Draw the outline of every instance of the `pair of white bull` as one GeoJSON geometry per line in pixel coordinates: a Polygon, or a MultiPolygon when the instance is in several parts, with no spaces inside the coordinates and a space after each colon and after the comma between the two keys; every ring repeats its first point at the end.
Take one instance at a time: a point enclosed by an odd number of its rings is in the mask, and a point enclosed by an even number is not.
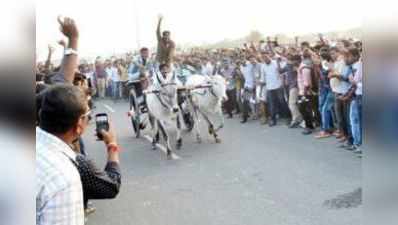
{"type": "Polygon", "coordinates": [[[222,102],[227,99],[226,92],[226,81],[222,76],[218,75],[211,76],[195,75],[190,75],[187,79],[186,84],[182,85],[175,75],[171,76],[167,79],[163,79],[161,75],[155,74],[154,83],[145,91],[147,107],[152,118],[153,140],[152,144],[155,149],[160,136],[159,130],[161,131],[167,144],[167,157],[171,159],[171,148],[169,135],[165,125],[167,124],[175,127],[177,134],[177,149],[181,148],[182,144],[181,129],[181,122],[182,116],[178,106],[177,97],[177,90],[182,89],[188,92],[187,105],[188,109],[193,115],[194,119],[194,123],[197,141],[201,143],[201,137],[199,131],[199,113],[203,117],[208,124],[208,131],[215,139],[216,143],[220,143],[221,141],[217,134],[218,130],[222,128],[224,124],[224,120],[222,110],[222,102]],[[214,114],[219,118],[219,125],[216,129],[214,124],[208,116],[214,114]]]}

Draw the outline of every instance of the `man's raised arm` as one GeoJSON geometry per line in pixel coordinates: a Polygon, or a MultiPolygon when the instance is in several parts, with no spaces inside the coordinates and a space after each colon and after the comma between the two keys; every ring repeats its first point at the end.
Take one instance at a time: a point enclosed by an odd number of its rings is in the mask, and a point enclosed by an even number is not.
{"type": "Polygon", "coordinates": [[[156,32],[158,41],[162,40],[161,39],[161,23],[163,19],[163,16],[159,15],[158,23],[156,32]]]}
{"type": "Polygon", "coordinates": [[[48,55],[47,59],[45,63],[45,70],[48,75],[51,71],[49,70],[51,70],[50,65],[51,67],[51,62],[52,54],[53,54],[55,50],[54,47],[53,47],[49,45],[48,48],[49,52],[48,50],[48,55]]]}
{"type": "Polygon", "coordinates": [[[63,21],[62,21],[60,17],[58,17],[58,21],[60,25],[60,29],[63,34],[68,38],[68,47],[65,49],[61,67],[60,72],[63,76],[65,80],[65,82],[72,83],[73,83],[74,78],[78,65],[78,54],[77,56],[78,43],[79,33],[76,25],[73,19],[65,17],[63,21]]]}

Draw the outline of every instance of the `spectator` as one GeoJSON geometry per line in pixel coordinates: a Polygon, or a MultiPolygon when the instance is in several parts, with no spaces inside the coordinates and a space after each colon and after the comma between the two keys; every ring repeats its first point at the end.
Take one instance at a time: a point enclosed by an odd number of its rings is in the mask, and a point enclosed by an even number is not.
{"type": "Polygon", "coordinates": [[[117,68],[120,75],[120,82],[121,80],[120,89],[120,96],[125,99],[129,98],[128,97],[127,91],[128,73],[126,63],[124,60],[120,59],[118,61],[117,68]]]}
{"type": "Polygon", "coordinates": [[[343,137],[338,141],[342,143],[339,147],[344,148],[352,148],[353,143],[353,139],[351,126],[350,119],[350,103],[353,95],[355,91],[355,86],[354,86],[350,83],[349,78],[350,76],[353,72],[352,62],[348,59],[347,55],[349,55],[349,52],[345,49],[342,54],[343,54],[344,58],[345,65],[342,71],[342,75],[340,77],[341,84],[340,91],[344,91],[344,94],[339,95],[338,98],[342,103],[343,113],[343,118],[347,123],[345,128],[347,129],[346,137],[343,137]]]}
{"type": "Polygon", "coordinates": [[[281,67],[280,63],[278,63],[279,71],[281,74],[285,74],[285,78],[287,83],[288,89],[288,101],[290,112],[292,116],[292,119],[289,128],[295,128],[299,126],[299,125],[302,121],[302,116],[297,105],[298,97],[297,75],[297,71],[300,61],[300,56],[298,55],[289,54],[288,56],[286,65],[282,68],[281,67]]]}
{"type": "Polygon", "coordinates": [[[82,73],[84,74],[87,79],[88,86],[91,92],[91,95],[94,96],[96,95],[96,83],[94,73],[94,68],[93,64],[85,64],[83,67],[82,73]]]}
{"type": "Polygon", "coordinates": [[[349,129],[348,116],[348,104],[340,99],[340,97],[346,94],[350,87],[350,85],[348,81],[348,77],[345,78],[343,77],[345,68],[349,68],[345,64],[343,56],[340,51],[337,47],[332,47],[330,50],[330,54],[331,58],[334,63],[333,66],[333,70],[329,73],[330,85],[331,89],[335,96],[335,101],[334,108],[335,112],[337,129],[334,134],[337,138],[346,141],[349,134],[348,127],[349,129]]]}
{"type": "Polygon", "coordinates": [[[277,114],[285,118],[289,118],[289,110],[286,101],[284,97],[282,77],[281,76],[278,69],[278,64],[276,60],[272,60],[269,54],[263,54],[263,58],[264,62],[262,69],[262,71],[266,85],[267,93],[267,97],[268,107],[270,115],[269,126],[275,126],[277,122],[276,119],[277,114]]]}
{"type": "Polygon", "coordinates": [[[305,129],[302,133],[305,135],[311,134],[314,128],[314,120],[312,110],[312,103],[313,99],[312,94],[312,88],[311,69],[305,61],[311,57],[305,49],[303,56],[303,59],[298,69],[297,75],[298,89],[299,100],[298,101],[300,113],[301,113],[305,122],[305,129]]]}
{"type": "Polygon", "coordinates": [[[256,73],[258,74],[260,71],[260,65],[258,64],[254,55],[252,55],[248,57],[249,61],[250,62],[243,62],[245,63],[241,66],[241,70],[245,81],[243,87],[244,87],[243,92],[242,101],[243,99],[242,108],[242,119],[241,123],[246,123],[249,116],[249,112],[252,111],[253,114],[255,112],[254,111],[250,109],[251,100],[255,98],[255,85],[256,73]]]}
{"type": "Polygon", "coordinates": [[[112,89],[112,96],[114,100],[115,101],[119,100],[121,96],[121,70],[119,70],[120,65],[118,61],[116,61],[118,60],[114,61],[111,67],[111,71],[110,78],[112,89]]]}
{"type": "Polygon", "coordinates": [[[220,68],[219,74],[223,76],[226,79],[227,83],[227,90],[226,92],[228,99],[225,103],[225,108],[228,115],[228,119],[233,117],[233,110],[236,109],[236,84],[234,76],[233,78],[234,69],[228,62],[224,62],[223,67],[220,68]]]}
{"type": "Polygon", "coordinates": [[[109,97],[113,98],[113,92],[112,87],[113,83],[112,82],[112,78],[114,75],[115,68],[114,67],[111,59],[109,59],[105,61],[105,67],[106,77],[106,82],[105,87],[106,85],[105,95],[109,97]]]}
{"type": "Polygon", "coordinates": [[[233,77],[235,81],[236,85],[235,84],[236,90],[236,113],[239,114],[241,113],[242,105],[242,92],[244,83],[245,83],[243,75],[241,69],[241,65],[240,61],[237,61],[233,73],[233,77]]]}
{"type": "Polygon", "coordinates": [[[87,103],[86,95],[79,88],[69,85],[57,85],[48,89],[42,103],[41,110],[39,114],[40,120],[40,127],[36,128],[36,161],[37,167],[36,174],[37,178],[36,191],[36,224],[73,224],[84,225],[83,199],[83,192],[79,174],[77,169],[74,164],[76,162],[76,155],[70,147],[84,132],[88,123],[89,109],[87,103]]]}
{"type": "Polygon", "coordinates": [[[333,121],[332,114],[333,110],[332,108],[334,104],[334,95],[332,91],[330,86],[330,82],[328,76],[333,67],[333,63],[329,51],[328,47],[323,47],[320,51],[320,55],[322,59],[321,71],[320,75],[319,84],[319,110],[321,114],[321,130],[318,135],[314,136],[317,138],[324,138],[332,136],[333,121]]]}
{"type": "Polygon", "coordinates": [[[95,76],[97,83],[97,87],[98,93],[100,98],[105,98],[107,83],[107,73],[106,73],[104,64],[101,58],[99,57],[97,57],[95,64],[95,76]]]}
{"type": "Polygon", "coordinates": [[[86,156],[81,154],[77,154],[76,160],[77,162],[77,166],[81,179],[83,190],[83,194],[84,204],[86,215],[92,212],[96,209],[88,205],[88,200],[93,199],[106,199],[115,198],[119,192],[121,183],[121,174],[119,164],[119,148],[117,144],[115,133],[112,126],[108,132],[100,131],[103,136],[103,140],[107,148],[107,162],[104,171],[99,170],[93,161],[86,156]]]}
{"type": "Polygon", "coordinates": [[[353,145],[347,148],[348,150],[352,150],[356,153],[362,153],[359,147],[361,146],[362,142],[362,82],[362,63],[360,59],[360,53],[357,48],[353,47],[354,48],[349,48],[345,56],[346,63],[352,68],[352,72],[349,77],[349,80],[355,90],[355,92],[351,95],[350,112],[350,119],[351,129],[353,140],[353,145]]]}

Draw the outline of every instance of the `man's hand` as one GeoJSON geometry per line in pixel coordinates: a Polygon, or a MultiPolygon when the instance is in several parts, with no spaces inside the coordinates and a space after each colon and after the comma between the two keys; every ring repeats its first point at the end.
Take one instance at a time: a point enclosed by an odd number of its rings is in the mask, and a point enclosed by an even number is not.
{"type": "Polygon", "coordinates": [[[114,145],[112,146],[118,146],[116,138],[116,134],[110,121],[109,122],[109,131],[101,130],[100,133],[101,133],[103,137],[103,141],[107,147],[108,149],[107,154],[108,152],[108,161],[119,163],[119,155],[118,151],[110,151],[109,148],[110,144],[114,145]]]}
{"type": "Polygon", "coordinates": [[[103,138],[103,142],[107,145],[111,143],[117,144],[116,134],[113,128],[113,126],[109,120],[109,131],[101,130],[100,133],[102,134],[103,138]]]}
{"type": "Polygon", "coordinates": [[[61,16],[57,16],[59,17],[57,19],[60,25],[60,31],[67,37],[71,40],[73,40],[78,39],[79,35],[79,33],[76,25],[73,19],[66,17],[62,20],[61,16]]]}
{"type": "Polygon", "coordinates": [[[158,20],[161,21],[163,20],[163,15],[162,14],[158,14],[158,20]]]}

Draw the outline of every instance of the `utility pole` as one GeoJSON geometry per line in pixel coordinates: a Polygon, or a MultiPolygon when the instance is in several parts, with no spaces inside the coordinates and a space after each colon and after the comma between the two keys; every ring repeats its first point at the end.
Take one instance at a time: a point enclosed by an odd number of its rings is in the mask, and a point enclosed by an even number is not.
{"type": "Polygon", "coordinates": [[[137,49],[140,49],[141,45],[140,40],[140,35],[139,18],[139,8],[137,0],[133,0],[134,8],[133,13],[134,11],[135,17],[136,34],[136,41],[137,49]]]}

